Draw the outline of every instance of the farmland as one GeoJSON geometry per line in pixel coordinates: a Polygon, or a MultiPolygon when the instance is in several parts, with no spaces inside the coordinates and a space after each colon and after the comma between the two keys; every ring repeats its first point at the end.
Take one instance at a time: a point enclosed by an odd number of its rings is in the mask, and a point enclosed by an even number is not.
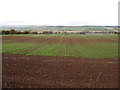
{"type": "Polygon", "coordinates": [[[95,35],[97,36],[90,35],[92,36],[76,35],[52,35],[44,36],[46,35],[40,36],[41,35],[32,37],[34,36],[27,35],[29,36],[3,36],[3,52],[13,54],[33,55],[53,56],[68,56],[72,57],[89,58],[117,58],[118,51],[117,36],[112,35],[108,36],[110,35],[104,36],[106,35],[100,36],[95,35]]]}
{"type": "Polygon", "coordinates": [[[2,38],[2,48],[1,52],[3,55],[3,87],[9,87],[16,88],[14,87],[33,88],[60,88],[67,87],[72,88],[70,87],[77,88],[116,88],[117,86],[117,69],[118,47],[118,35],[78,35],[74,34],[66,35],[35,35],[29,34],[27,35],[3,35],[2,38]]]}

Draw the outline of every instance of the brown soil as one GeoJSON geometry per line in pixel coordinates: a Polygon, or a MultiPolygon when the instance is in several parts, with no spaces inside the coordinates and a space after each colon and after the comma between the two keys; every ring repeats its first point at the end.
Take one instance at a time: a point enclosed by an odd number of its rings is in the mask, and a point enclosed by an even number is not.
{"type": "Polygon", "coordinates": [[[116,43],[118,43],[118,39],[113,40],[107,39],[98,39],[98,41],[103,42],[116,43]]]}
{"type": "Polygon", "coordinates": [[[2,40],[4,41],[2,42],[8,42],[12,43],[21,42],[28,42],[32,43],[30,42],[41,43],[64,43],[68,44],[77,43],[86,43],[84,44],[88,43],[91,43],[91,40],[88,40],[83,37],[79,38],[71,37],[67,36],[69,37],[60,37],[62,36],[58,37],[37,37],[23,36],[11,36],[13,37],[9,36],[3,36],[2,40]]]}
{"type": "Polygon", "coordinates": [[[117,63],[117,59],[91,59],[79,58],[67,57],[63,57],[43,56],[34,56],[16,55],[6,54],[2,54],[3,58],[2,62],[3,66],[2,68],[3,70],[3,84],[2,82],[3,88],[117,88],[118,86],[118,74],[117,63]]]}
{"type": "Polygon", "coordinates": [[[76,43],[89,44],[99,42],[107,42],[114,43],[118,43],[118,39],[109,39],[105,38],[101,39],[102,38],[97,38],[91,39],[93,40],[83,37],[70,37],[68,36],[64,37],[60,36],[56,37],[48,37],[50,36],[46,37],[38,37],[24,36],[4,36],[2,37],[3,43],[5,42],[9,43],[24,42],[25,44],[25,42],[29,43],[27,42],[32,43],[32,42],[35,43],[61,43],[72,44],[76,43]]]}

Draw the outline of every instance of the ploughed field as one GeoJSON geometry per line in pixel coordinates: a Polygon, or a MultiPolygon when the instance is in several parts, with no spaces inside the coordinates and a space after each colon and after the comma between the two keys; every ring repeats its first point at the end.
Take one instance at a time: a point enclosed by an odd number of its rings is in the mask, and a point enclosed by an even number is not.
{"type": "Polygon", "coordinates": [[[118,87],[118,71],[117,67],[118,47],[118,36],[116,35],[6,35],[2,36],[2,48],[1,52],[3,56],[3,87],[6,88],[114,88],[118,87]]]}

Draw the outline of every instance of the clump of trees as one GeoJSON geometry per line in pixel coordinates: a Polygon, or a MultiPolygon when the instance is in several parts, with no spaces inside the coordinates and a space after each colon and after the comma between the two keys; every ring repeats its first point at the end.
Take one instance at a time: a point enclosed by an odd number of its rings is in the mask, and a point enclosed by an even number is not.
{"type": "Polygon", "coordinates": [[[29,34],[29,31],[25,31],[21,32],[22,31],[17,31],[14,29],[10,29],[12,30],[9,30],[5,31],[7,30],[2,30],[1,34],[29,34]]]}
{"type": "Polygon", "coordinates": [[[32,34],[39,34],[36,32],[32,32],[32,34]]]}
{"type": "Polygon", "coordinates": [[[17,34],[17,30],[16,32],[14,29],[9,30],[11,31],[7,30],[8,31],[2,30],[2,34],[17,34]]]}
{"type": "Polygon", "coordinates": [[[43,31],[43,34],[53,34],[53,32],[51,31],[43,31]]]}

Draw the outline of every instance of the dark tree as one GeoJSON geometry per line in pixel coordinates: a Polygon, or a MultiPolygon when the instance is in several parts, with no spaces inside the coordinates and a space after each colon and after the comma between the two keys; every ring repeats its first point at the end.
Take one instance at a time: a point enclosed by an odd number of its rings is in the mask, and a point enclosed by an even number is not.
{"type": "Polygon", "coordinates": [[[37,32],[32,32],[32,34],[37,34],[37,32]]]}
{"type": "Polygon", "coordinates": [[[21,31],[18,31],[17,34],[22,34],[21,31]]]}
{"type": "Polygon", "coordinates": [[[10,32],[10,34],[16,34],[18,32],[14,30],[16,29],[11,29],[10,32]]]}
{"type": "Polygon", "coordinates": [[[24,32],[21,33],[23,34],[29,34],[29,32],[28,31],[24,31],[24,32]]]}
{"type": "Polygon", "coordinates": [[[10,31],[8,31],[2,30],[2,34],[10,34],[10,31]]]}

